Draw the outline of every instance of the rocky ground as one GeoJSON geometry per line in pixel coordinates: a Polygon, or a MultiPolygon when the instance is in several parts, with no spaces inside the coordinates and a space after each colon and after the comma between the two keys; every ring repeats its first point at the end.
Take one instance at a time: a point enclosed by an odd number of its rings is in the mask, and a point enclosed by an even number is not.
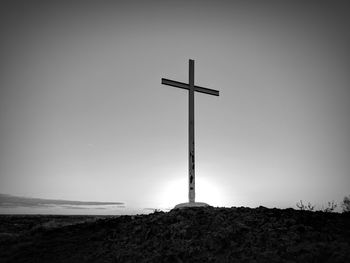
{"type": "MultiPolygon", "coordinates": [[[[331,213],[302,211],[291,209],[271,209],[260,207],[255,209],[247,208],[218,208],[208,207],[173,210],[167,213],[157,212],[149,215],[127,216],[104,218],[83,223],[45,226],[30,228],[15,235],[9,233],[0,235],[0,262],[350,262],[350,213],[331,213]]],[[[6,219],[1,219],[2,225],[6,219]]]]}

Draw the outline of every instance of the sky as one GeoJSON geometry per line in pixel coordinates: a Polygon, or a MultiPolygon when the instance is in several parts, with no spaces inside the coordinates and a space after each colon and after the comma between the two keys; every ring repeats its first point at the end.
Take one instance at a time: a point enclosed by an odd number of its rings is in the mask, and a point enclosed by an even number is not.
{"type": "MultiPolygon", "coordinates": [[[[215,206],[232,206],[293,208],[300,199],[320,207],[332,200],[339,202],[350,193],[350,66],[349,57],[350,35],[348,28],[350,5],[342,1],[166,1],[5,1],[1,2],[0,17],[0,194],[7,197],[123,203],[110,213],[118,214],[155,209],[166,210],[188,200],[188,91],[160,84],[162,77],[188,83],[188,59],[195,59],[195,85],[220,90],[220,97],[195,93],[196,200],[215,206]]],[[[10,207],[1,201],[0,213],[42,213],[46,211],[25,207],[10,207]]],[[[81,213],[77,210],[70,209],[63,213],[81,213]]],[[[59,213],[51,207],[50,213],[59,213]]]]}

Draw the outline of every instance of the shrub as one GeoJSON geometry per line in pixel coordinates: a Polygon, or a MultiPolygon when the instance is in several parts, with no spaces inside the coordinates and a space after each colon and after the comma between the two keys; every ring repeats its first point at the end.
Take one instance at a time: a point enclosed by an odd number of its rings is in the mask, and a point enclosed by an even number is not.
{"type": "Polygon", "coordinates": [[[334,200],[332,202],[328,202],[328,206],[324,209],[323,208],[323,212],[333,212],[337,206],[337,202],[336,204],[334,200]]]}
{"type": "Polygon", "coordinates": [[[350,210],[350,194],[349,196],[345,196],[341,205],[343,210],[343,212],[349,212],[350,210]]]}
{"type": "Polygon", "coordinates": [[[312,205],[309,201],[307,205],[304,205],[301,199],[297,204],[296,202],[296,206],[301,210],[313,211],[315,207],[315,205],[312,205]]]}

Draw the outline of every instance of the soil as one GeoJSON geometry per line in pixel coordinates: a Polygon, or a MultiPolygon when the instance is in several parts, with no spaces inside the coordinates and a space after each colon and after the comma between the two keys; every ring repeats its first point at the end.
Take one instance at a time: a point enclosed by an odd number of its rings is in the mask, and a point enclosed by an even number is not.
{"type": "Polygon", "coordinates": [[[334,213],[303,211],[291,209],[269,209],[264,207],[254,208],[229,208],[199,207],[198,208],[176,209],[169,212],[157,212],[147,215],[108,217],[58,217],[0,216],[0,262],[168,262],[350,262],[350,212],[342,213],[334,213]]]}

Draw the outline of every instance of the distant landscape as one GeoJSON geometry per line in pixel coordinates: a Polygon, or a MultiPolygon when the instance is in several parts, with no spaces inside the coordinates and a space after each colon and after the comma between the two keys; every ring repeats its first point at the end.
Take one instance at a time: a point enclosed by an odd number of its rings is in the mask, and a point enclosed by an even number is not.
{"type": "Polygon", "coordinates": [[[69,215],[74,214],[98,214],[124,214],[131,211],[126,209],[126,204],[122,202],[107,202],[85,201],[77,201],[65,200],[49,199],[26,197],[15,196],[6,194],[0,194],[0,214],[65,214],[69,215]]]}

